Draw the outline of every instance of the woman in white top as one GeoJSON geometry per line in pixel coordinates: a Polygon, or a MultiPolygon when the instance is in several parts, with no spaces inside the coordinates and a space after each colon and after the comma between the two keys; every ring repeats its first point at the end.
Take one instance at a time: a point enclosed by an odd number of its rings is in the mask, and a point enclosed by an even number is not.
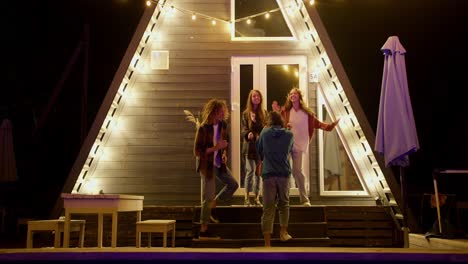
{"type": "Polygon", "coordinates": [[[307,106],[303,100],[303,96],[299,88],[293,87],[288,94],[287,99],[281,112],[284,122],[294,135],[294,142],[292,154],[292,160],[293,166],[292,173],[296,183],[297,188],[299,189],[300,203],[305,206],[311,206],[305,187],[305,176],[302,170],[302,163],[303,153],[305,153],[312,138],[315,129],[321,129],[327,131],[333,130],[338,123],[339,119],[332,123],[325,123],[318,120],[314,112],[307,106]]]}

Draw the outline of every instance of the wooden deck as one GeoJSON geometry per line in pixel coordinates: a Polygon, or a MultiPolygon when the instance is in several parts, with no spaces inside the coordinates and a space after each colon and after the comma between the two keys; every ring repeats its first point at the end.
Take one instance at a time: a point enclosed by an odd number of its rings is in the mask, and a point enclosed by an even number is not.
{"type": "Polygon", "coordinates": [[[448,239],[432,238],[428,241],[420,234],[410,234],[410,248],[342,247],[273,247],[269,248],[261,247],[225,248],[198,248],[180,247],[170,248],[154,247],[150,248],[146,247],[139,248],[133,247],[107,247],[101,248],[93,247],[77,248],[79,247],[65,248],[42,247],[36,248],[0,248],[0,263],[71,263],[116,263],[161,263],[180,262],[189,260],[194,263],[198,261],[203,263],[225,261],[229,263],[241,263],[273,260],[277,263],[290,263],[291,259],[295,263],[343,263],[423,263],[468,263],[468,239],[448,239]]]}
{"type": "Polygon", "coordinates": [[[458,250],[468,252],[468,239],[446,239],[433,237],[427,238],[422,234],[409,234],[409,244],[410,248],[415,249],[441,250],[458,250]]]}
{"type": "Polygon", "coordinates": [[[422,263],[468,263],[468,252],[464,250],[430,249],[367,248],[340,248],[318,247],[290,247],[286,248],[276,247],[271,248],[255,247],[232,249],[221,249],[205,248],[201,249],[187,248],[149,248],[119,247],[117,248],[74,248],[60,249],[48,248],[20,249],[0,249],[0,262],[43,263],[67,263],[71,260],[75,263],[139,263],[155,263],[160,262],[167,263],[184,261],[210,263],[222,261],[229,261],[226,263],[241,263],[273,260],[277,263],[291,263],[290,261],[305,263],[346,263],[422,263]]]}

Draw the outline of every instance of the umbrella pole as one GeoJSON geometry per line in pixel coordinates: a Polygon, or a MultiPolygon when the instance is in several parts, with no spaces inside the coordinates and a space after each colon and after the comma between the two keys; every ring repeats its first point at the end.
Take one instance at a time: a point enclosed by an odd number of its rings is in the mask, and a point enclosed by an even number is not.
{"type": "Polygon", "coordinates": [[[404,168],[405,167],[401,166],[399,167],[400,173],[401,194],[402,196],[402,206],[403,224],[402,229],[404,237],[404,248],[409,248],[409,229],[407,225],[407,212],[406,208],[407,202],[406,185],[404,172],[404,168]]]}

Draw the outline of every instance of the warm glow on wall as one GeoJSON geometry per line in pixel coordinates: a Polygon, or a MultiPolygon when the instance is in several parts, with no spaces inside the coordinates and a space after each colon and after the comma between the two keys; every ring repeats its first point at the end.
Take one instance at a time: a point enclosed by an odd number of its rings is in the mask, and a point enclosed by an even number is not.
{"type": "Polygon", "coordinates": [[[96,178],[90,178],[92,179],[85,180],[83,184],[84,184],[82,193],[91,194],[95,195],[100,193],[100,188],[99,190],[98,182],[96,178]]]}

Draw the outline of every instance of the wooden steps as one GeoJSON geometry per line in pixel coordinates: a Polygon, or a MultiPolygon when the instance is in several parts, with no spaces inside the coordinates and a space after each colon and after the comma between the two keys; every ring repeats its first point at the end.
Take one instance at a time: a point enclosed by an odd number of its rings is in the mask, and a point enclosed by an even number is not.
{"type": "MultiPolygon", "coordinates": [[[[289,231],[294,239],[286,242],[279,241],[278,214],[275,218],[276,223],[272,237],[272,246],[285,247],[320,247],[324,246],[339,247],[401,247],[403,240],[399,230],[395,228],[394,222],[384,206],[323,206],[305,207],[297,205],[291,205],[290,212],[289,231]]],[[[221,206],[215,209],[214,212],[221,222],[217,224],[210,224],[210,229],[220,235],[223,239],[219,241],[198,241],[199,220],[200,206],[191,205],[187,206],[162,206],[148,205],[143,207],[142,220],[153,219],[176,219],[176,247],[212,248],[233,248],[259,246],[264,246],[260,224],[263,207],[221,206]]],[[[136,229],[136,214],[132,212],[123,212],[118,214],[118,247],[135,247],[136,229]]],[[[77,219],[86,220],[86,225],[84,247],[97,247],[97,217],[93,215],[76,215],[77,219]]],[[[111,215],[105,215],[103,241],[105,247],[109,246],[111,242],[111,215]]],[[[38,234],[35,241],[35,246],[44,246],[49,247],[53,242],[53,236],[38,234]]],[[[162,235],[157,233],[152,236],[153,244],[158,245],[162,244],[162,235]]],[[[72,235],[72,243],[78,244],[78,236],[72,235]]],[[[142,245],[147,245],[147,237],[145,234],[142,238],[142,245]]],[[[20,244],[25,246],[26,234],[20,244]]]]}
{"type": "MultiPolygon", "coordinates": [[[[259,239],[231,239],[209,240],[205,240],[193,239],[191,246],[193,248],[233,248],[256,247],[260,247],[264,246],[264,242],[263,238],[259,239]]],[[[277,238],[272,238],[271,243],[272,247],[327,247],[329,243],[329,238],[294,238],[286,242],[282,242],[277,238]]]]}
{"type": "Polygon", "coordinates": [[[396,230],[395,225],[391,217],[385,207],[377,206],[328,206],[326,211],[327,213],[328,235],[330,238],[330,245],[335,246],[378,247],[400,247],[402,240],[401,234],[396,230]]]}
{"type": "MultiPolygon", "coordinates": [[[[213,214],[221,223],[210,223],[209,227],[210,231],[220,236],[220,240],[198,240],[200,207],[196,208],[194,214],[194,228],[193,230],[194,237],[190,247],[201,248],[207,247],[220,248],[224,247],[231,248],[258,246],[264,246],[263,235],[261,229],[261,223],[262,207],[222,206],[213,210],[213,214]]],[[[279,233],[280,227],[278,221],[278,215],[276,215],[272,238],[272,246],[293,247],[307,246],[308,247],[323,247],[329,245],[329,239],[327,235],[327,227],[325,210],[324,206],[305,207],[301,206],[290,206],[290,218],[288,231],[294,239],[283,243],[279,239],[279,233]]]]}

